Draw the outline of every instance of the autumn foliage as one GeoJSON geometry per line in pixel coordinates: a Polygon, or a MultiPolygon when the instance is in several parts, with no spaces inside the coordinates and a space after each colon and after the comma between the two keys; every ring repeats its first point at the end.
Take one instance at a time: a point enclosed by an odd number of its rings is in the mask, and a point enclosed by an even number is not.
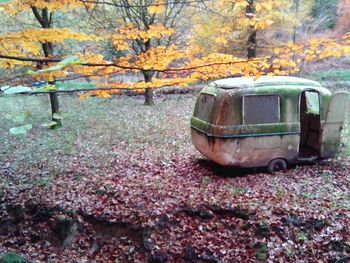
{"type": "MultiPolygon", "coordinates": [[[[123,89],[129,89],[140,92],[149,91],[165,86],[178,85],[183,86],[200,81],[221,77],[245,75],[258,77],[266,74],[285,75],[296,74],[303,63],[316,60],[349,55],[349,34],[337,39],[317,39],[293,44],[288,36],[300,23],[297,16],[306,16],[305,9],[295,14],[293,7],[294,2],[289,0],[269,1],[252,1],[232,0],[210,1],[206,4],[211,15],[198,11],[204,9],[199,5],[173,4],[165,0],[149,1],[128,1],[112,2],[107,5],[101,2],[85,1],[7,1],[1,5],[1,12],[15,16],[28,13],[37,18],[42,28],[25,28],[20,31],[6,32],[0,35],[0,66],[8,70],[20,67],[30,68],[35,71],[39,61],[43,56],[43,46],[47,43],[61,50],[70,41],[81,42],[81,48],[72,53],[60,53],[53,51],[45,56],[53,60],[61,59],[74,55],[80,57],[81,65],[71,65],[59,70],[36,74],[35,79],[51,81],[73,75],[86,76],[96,81],[103,90],[99,90],[87,93],[83,97],[94,95],[106,97],[123,89]],[[53,23],[63,18],[56,18],[55,13],[65,16],[84,12],[88,13],[100,8],[115,9],[119,17],[114,20],[115,31],[100,29],[84,33],[63,27],[53,27],[53,23]],[[178,16],[191,13],[192,25],[182,36],[182,42],[174,39],[178,29],[174,20],[171,26],[168,22],[176,10],[178,16]],[[119,75],[141,74],[144,78],[139,82],[122,81],[111,81],[108,76],[119,75]],[[111,43],[117,55],[107,59],[101,54],[101,43],[111,43]],[[265,36],[270,36],[284,28],[284,42],[279,41],[276,48],[273,43],[269,44],[265,36]],[[50,22],[47,27],[41,22],[45,17],[50,22]],[[187,45],[183,44],[183,39],[187,39],[187,45]],[[250,52],[247,59],[246,51],[250,52]],[[85,47],[89,47],[87,52],[85,47]]],[[[48,61],[42,67],[53,67],[55,63],[48,61]]]]}

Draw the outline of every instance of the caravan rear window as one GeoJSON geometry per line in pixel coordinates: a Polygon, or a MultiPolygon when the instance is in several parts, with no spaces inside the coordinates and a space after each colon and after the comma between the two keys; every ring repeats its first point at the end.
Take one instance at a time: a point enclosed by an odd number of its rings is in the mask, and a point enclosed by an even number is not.
{"type": "Polygon", "coordinates": [[[276,123],[280,123],[280,97],[277,95],[249,95],[243,97],[243,124],[259,124],[276,123]]]}
{"type": "Polygon", "coordinates": [[[205,121],[209,121],[210,115],[215,98],[213,95],[203,93],[203,94],[200,95],[197,107],[197,112],[196,110],[195,116],[200,119],[205,121]]]}

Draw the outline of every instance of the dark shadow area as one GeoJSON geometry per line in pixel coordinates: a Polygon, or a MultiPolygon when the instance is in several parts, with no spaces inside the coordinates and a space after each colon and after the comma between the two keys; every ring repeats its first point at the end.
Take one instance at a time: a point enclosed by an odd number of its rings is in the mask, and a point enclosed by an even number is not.
{"type": "Polygon", "coordinates": [[[315,92],[306,91],[301,94],[300,103],[300,122],[301,130],[299,150],[299,158],[304,159],[312,157],[318,157],[320,150],[320,120],[320,115],[311,113],[308,112],[308,108],[306,95],[310,93],[315,93],[317,97],[319,95],[315,92]]]}
{"type": "MultiPolygon", "coordinates": [[[[196,159],[195,162],[196,164],[200,165],[200,167],[213,173],[214,175],[226,178],[244,177],[250,175],[263,173],[264,174],[268,174],[266,167],[247,168],[233,167],[229,167],[221,166],[209,160],[200,158],[202,159],[196,159]]],[[[330,164],[332,162],[329,160],[322,159],[318,159],[313,161],[302,161],[297,164],[292,164],[288,165],[286,172],[291,172],[298,167],[310,167],[325,166],[330,164]]]]}
{"type": "Polygon", "coordinates": [[[267,173],[265,167],[252,168],[248,168],[232,167],[221,166],[209,160],[200,158],[202,159],[197,159],[195,162],[201,166],[203,168],[210,171],[216,175],[224,178],[233,177],[242,177],[254,174],[261,173],[267,173]]]}

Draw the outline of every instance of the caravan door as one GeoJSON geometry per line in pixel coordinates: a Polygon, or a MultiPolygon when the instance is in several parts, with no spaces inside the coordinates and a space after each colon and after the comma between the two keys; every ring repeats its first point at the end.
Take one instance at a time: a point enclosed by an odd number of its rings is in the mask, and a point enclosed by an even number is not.
{"type": "Polygon", "coordinates": [[[340,91],[333,94],[330,101],[322,131],[321,140],[321,146],[320,157],[325,158],[332,157],[338,152],[341,140],[341,132],[343,128],[343,125],[347,111],[348,99],[348,93],[344,91],[340,91]]]}

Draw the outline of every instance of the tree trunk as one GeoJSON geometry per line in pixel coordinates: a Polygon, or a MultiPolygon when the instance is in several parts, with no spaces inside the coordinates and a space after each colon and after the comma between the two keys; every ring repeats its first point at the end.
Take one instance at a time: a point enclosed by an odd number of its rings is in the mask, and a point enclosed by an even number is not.
{"type": "Polygon", "coordinates": [[[153,89],[147,88],[145,91],[145,100],[144,105],[150,106],[154,105],[154,102],[153,98],[154,94],[153,89]]]}
{"type": "MultiPolygon", "coordinates": [[[[249,34],[247,44],[248,46],[247,51],[247,55],[248,59],[254,58],[256,57],[257,39],[257,32],[254,27],[255,26],[249,26],[249,34]]],[[[247,4],[246,11],[246,16],[250,19],[252,19],[253,18],[255,13],[254,4],[254,0],[247,0],[248,6],[247,4]]]]}
{"type": "Polygon", "coordinates": [[[249,34],[248,42],[247,55],[248,59],[255,58],[256,56],[256,48],[257,44],[256,39],[256,34],[257,34],[255,30],[249,34]]]}
{"type": "MultiPolygon", "coordinates": [[[[292,38],[293,44],[295,45],[297,41],[297,26],[295,25],[293,29],[293,33],[292,38]]],[[[295,10],[294,9],[295,15],[295,17],[297,17],[299,10],[299,0],[294,0],[294,4],[295,10]]],[[[296,56],[294,51],[293,54],[293,61],[296,61],[296,56]]]]}
{"type": "Polygon", "coordinates": [[[62,125],[61,119],[55,118],[54,116],[55,114],[59,114],[60,110],[59,102],[57,93],[55,92],[51,92],[53,93],[49,93],[51,106],[52,114],[52,121],[56,122],[56,125],[52,128],[61,127],[62,125]]]}
{"type": "Polygon", "coordinates": [[[43,42],[42,47],[45,57],[51,57],[53,54],[53,44],[49,42],[48,43],[44,43],[43,42]]]}
{"type": "MultiPolygon", "coordinates": [[[[154,99],[153,101],[154,93],[153,89],[149,88],[146,88],[145,93],[145,98],[144,105],[150,106],[154,105],[154,99]]],[[[145,71],[143,72],[144,78],[145,83],[151,82],[154,72],[150,71],[145,71]]]]}
{"type": "MultiPolygon", "coordinates": [[[[293,1],[294,3],[294,9],[295,17],[297,17],[299,10],[299,0],[295,0],[293,1]]],[[[296,24],[293,29],[293,34],[292,36],[293,44],[296,44],[297,33],[297,29],[296,24]]]]}
{"type": "MultiPolygon", "coordinates": [[[[40,11],[37,7],[32,6],[31,8],[35,17],[40,24],[42,28],[51,28],[52,24],[53,13],[48,10],[47,8],[41,9],[41,14],[40,11]]],[[[61,127],[62,125],[61,119],[58,119],[54,117],[55,114],[59,114],[60,112],[59,102],[58,95],[55,91],[49,94],[49,95],[52,113],[52,121],[56,122],[56,125],[53,126],[53,128],[61,127]]],[[[42,49],[45,56],[46,57],[52,57],[53,55],[53,43],[49,42],[45,43],[42,43],[42,49]]],[[[53,82],[49,82],[50,86],[55,84],[54,80],[53,82]]]]}

